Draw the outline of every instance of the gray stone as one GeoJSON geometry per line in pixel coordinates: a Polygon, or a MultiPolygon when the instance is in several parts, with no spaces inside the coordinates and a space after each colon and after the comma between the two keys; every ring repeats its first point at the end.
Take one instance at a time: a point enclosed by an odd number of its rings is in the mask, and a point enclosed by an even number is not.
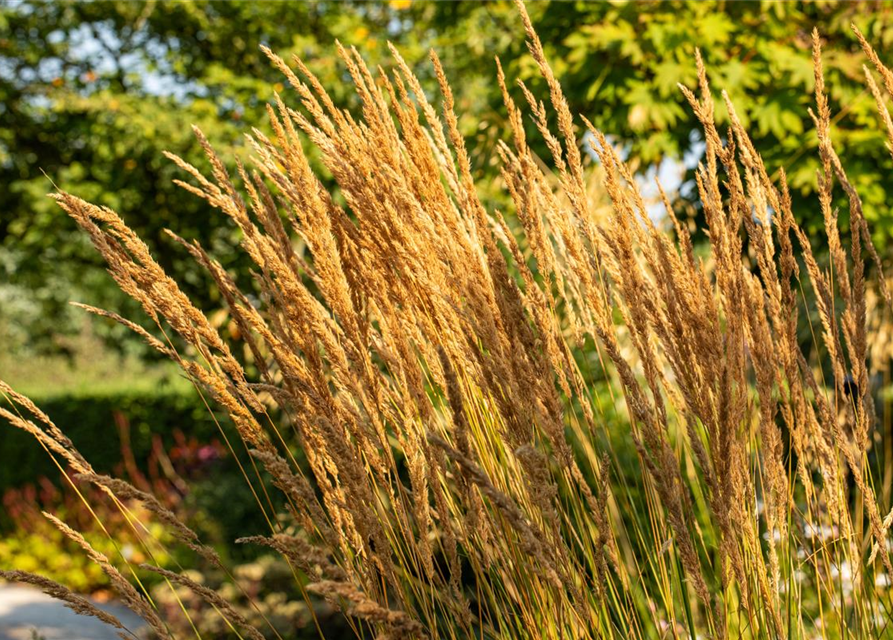
{"type": "MultiPolygon", "coordinates": [[[[94,618],[76,614],[58,601],[33,588],[18,585],[2,584],[0,588],[0,640],[31,640],[37,638],[44,640],[117,640],[119,637],[115,629],[94,618]]],[[[121,605],[93,602],[100,608],[112,613],[127,627],[132,631],[137,632],[145,626],[140,618],[121,605]]]]}

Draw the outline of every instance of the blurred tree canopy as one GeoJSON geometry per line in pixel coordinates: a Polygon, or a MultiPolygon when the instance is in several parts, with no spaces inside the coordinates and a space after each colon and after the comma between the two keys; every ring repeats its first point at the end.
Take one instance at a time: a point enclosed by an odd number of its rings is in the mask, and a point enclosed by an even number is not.
{"type": "MultiPolygon", "coordinates": [[[[521,78],[542,96],[543,86],[525,49],[522,29],[511,2],[438,2],[399,0],[378,3],[153,1],[52,3],[18,0],[0,7],[0,340],[57,347],[51,338],[73,325],[66,301],[76,299],[129,312],[133,303],[117,292],[88,243],[45,194],[55,185],[116,210],[144,237],[163,265],[177,274],[202,307],[212,310],[219,302],[186,255],[163,236],[165,226],[204,243],[227,267],[238,268],[237,233],[224,217],[171,183],[179,171],[161,155],[166,149],[204,166],[189,125],[198,124],[223,155],[241,154],[242,135],[252,126],[265,127],[264,107],[276,90],[295,100],[259,49],[263,43],[285,57],[298,53],[342,104],[350,104],[351,90],[336,54],[335,40],[358,47],[371,63],[389,65],[385,41],[392,40],[432,89],[430,66],[423,63],[429,46],[438,50],[457,95],[457,108],[479,172],[495,173],[493,142],[505,134],[504,112],[495,79],[494,55],[499,55],[510,78],[521,78]]],[[[864,58],[848,25],[855,22],[884,55],[893,44],[893,8],[885,2],[764,2],[535,2],[529,9],[572,108],[619,141],[642,172],[665,158],[695,160],[699,149],[696,124],[676,85],[695,83],[694,47],[702,50],[715,89],[728,91],[770,168],[785,167],[799,200],[797,210],[807,226],[820,225],[820,212],[810,197],[817,167],[816,139],[807,110],[814,98],[809,32],[817,26],[825,43],[824,62],[834,121],[833,137],[862,196],[882,249],[893,232],[893,215],[889,214],[891,162],[880,134],[873,101],[864,88],[864,58]]],[[[682,183],[681,198],[691,197],[690,181],[682,183]]]]}
{"type": "Polygon", "coordinates": [[[386,32],[389,10],[332,4],[225,2],[13,2],[0,8],[0,245],[0,319],[11,333],[17,325],[22,340],[36,345],[59,334],[73,314],[66,303],[73,298],[119,309],[132,306],[100,268],[101,262],[85,238],[45,194],[53,189],[50,181],[89,200],[115,209],[142,235],[165,267],[185,277],[189,293],[207,306],[212,292],[186,257],[162,233],[167,226],[188,238],[198,238],[230,267],[238,258],[236,233],[223,216],[171,183],[181,173],[161,153],[167,149],[202,167],[202,154],[189,125],[198,124],[224,156],[229,156],[250,126],[263,126],[265,105],[275,90],[284,91],[282,75],[270,66],[258,45],[263,43],[281,52],[300,52],[329,87],[344,85],[334,59],[334,39],[357,40],[357,31],[386,32]]]}
{"type": "MultiPolygon", "coordinates": [[[[893,4],[886,2],[794,2],[674,1],[631,2],[532,2],[529,10],[548,57],[564,89],[572,112],[586,116],[597,127],[619,141],[642,169],[666,159],[700,158],[699,127],[676,84],[696,86],[695,47],[701,50],[716,99],[718,123],[729,122],[720,92],[725,89],[770,169],[784,168],[799,201],[797,209],[808,228],[820,229],[822,222],[812,196],[819,166],[816,135],[808,110],[814,103],[814,76],[811,48],[811,30],[818,28],[823,44],[823,62],[833,121],[832,135],[842,154],[844,165],[859,190],[881,247],[893,234],[889,180],[893,168],[879,124],[875,103],[866,87],[863,66],[868,63],[850,27],[855,23],[883,56],[893,47],[893,4]]],[[[432,45],[448,59],[447,69],[456,77],[478,74],[492,75],[491,66],[479,62],[498,53],[509,77],[523,78],[539,97],[547,95],[534,64],[526,53],[511,3],[411,3],[414,20],[441,34],[432,45]]],[[[498,95],[491,88],[492,104],[502,118],[498,95]]],[[[842,217],[846,218],[846,204],[841,202],[842,217]]]]}

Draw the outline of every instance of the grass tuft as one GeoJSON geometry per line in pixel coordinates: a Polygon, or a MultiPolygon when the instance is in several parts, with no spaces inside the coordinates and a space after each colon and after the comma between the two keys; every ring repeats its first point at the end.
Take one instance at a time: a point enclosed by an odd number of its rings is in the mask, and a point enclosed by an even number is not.
{"type": "MultiPolygon", "coordinates": [[[[303,597],[316,594],[344,611],[359,636],[455,638],[876,638],[891,633],[890,495],[884,492],[867,332],[869,273],[888,309],[891,301],[858,196],[833,145],[818,34],[814,33],[815,126],[819,141],[819,206],[824,216],[828,266],[796,220],[783,168],[767,168],[724,92],[729,128],[716,125],[714,92],[697,53],[698,87],[680,89],[701,124],[707,148],[696,178],[707,246],[699,247],[664,195],[668,228],[654,223],[632,171],[600,130],[572,116],[522,2],[517,2],[531,54],[547,84],[550,107],[497,71],[513,135],[498,148],[511,217],[481,202],[444,69],[432,52],[440,111],[394,48],[395,71],[373,73],[355,50],[338,49],[363,106],[359,115],[339,109],[307,67],[264,50],[299,95],[291,107],[278,95],[268,109],[273,138],[256,130],[248,139],[253,157],[232,176],[198,128],[208,161],[204,171],[170,155],[184,173],[183,188],[220,209],[241,228],[243,249],[257,265],[253,289],[244,291],[200,244],[174,236],[213,277],[237,329],[224,337],[155,261],[142,241],[111,211],[62,192],[52,196],[91,238],[116,281],[158,325],[154,336],[110,313],[179,365],[206,397],[227,411],[240,436],[229,445],[252,451],[243,471],[271,528],[242,540],[274,549],[292,565],[303,597]],[[580,151],[580,131],[593,141],[609,212],[594,205],[580,151]],[[325,189],[304,153],[311,143],[338,185],[344,205],[325,189]],[[528,146],[525,111],[546,143],[555,172],[546,169],[528,146]],[[834,195],[843,193],[849,205],[848,232],[841,230],[834,195]],[[276,514],[268,492],[282,491],[289,513],[276,514]],[[807,353],[797,337],[807,324],[815,335],[807,353]],[[599,378],[617,391],[607,408],[599,378]]],[[[50,418],[6,385],[6,417],[116,501],[136,495],[152,511],[153,499],[122,482],[96,475],[50,418]]],[[[255,627],[214,592],[177,573],[152,569],[205,599],[239,637],[260,638],[271,630],[255,627]]],[[[98,559],[131,606],[148,618],[159,637],[170,637],[150,598],[99,554],[98,559]]],[[[219,563],[187,525],[162,508],[153,510],[184,544],[219,563]]],[[[893,150],[893,128],[883,95],[865,69],[893,150]]],[[[889,92],[893,76],[863,38],[862,44],[889,92]]],[[[80,534],[53,520],[89,553],[97,554],[80,534]]],[[[148,550],[161,543],[145,530],[141,540],[148,550]]]]}

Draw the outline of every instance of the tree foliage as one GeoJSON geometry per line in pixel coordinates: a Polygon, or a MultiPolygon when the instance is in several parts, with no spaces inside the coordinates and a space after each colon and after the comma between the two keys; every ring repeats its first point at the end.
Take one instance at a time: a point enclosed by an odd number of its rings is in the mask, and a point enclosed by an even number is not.
{"type": "Polygon", "coordinates": [[[327,84],[338,85],[334,39],[354,40],[366,32],[386,30],[387,12],[338,4],[203,2],[96,2],[74,3],[17,2],[0,8],[0,160],[0,310],[0,324],[24,326],[22,341],[52,338],[67,326],[69,300],[78,299],[119,308],[125,304],[87,246],[87,241],[44,195],[56,184],[117,210],[142,234],[165,266],[186,275],[191,294],[207,304],[215,304],[205,283],[190,273],[190,261],[165,237],[164,228],[172,228],[185,237],[198,238],[233,268],[235,231],[204,203],[188,195],[171,182],[177,171],[161,154],[165,149],[200,164],[202,155],[189,125],[199,125],[216,145],[228,150],[240,144],[247,122],[262,122],[265,105],[272,97],[269,87],[286,90],[258,47],[263,43],[278,51],[300,53],[327,84]]]}
{"type": "MultiPolygon", "coordinates": [[[[784,168],[800,197],[811,196],[815,183],[817,138],[808,109],[813,99],[814,81],[810,45],[811,31],[817,27],[823,40],[825,75],[830,91],[834,141],[846,150],[846,167],[860,189],[881,246],[893,231],[893,218],[884,206],[888,189],[884,176],[891,166],[889,154],[876,127],[876,106],[865,86],[862,53],[850,26],[854,24],[884,52],[893,46],[893,4],[878,2],[763,2],[536,2],[529,7],[549,59],[563,83],[572,113],[587,116],[598,128],[623,138],[632,157],[646,167],[667,158],[679,159],[701,147],[692,136],[697,127],[676,85],[695,82],[694,51],[699,48],[705,60],[714,89],[727,91],[770,168],[784,168]]],[[[439,33],[438,51],[453,51],[453,73],[474,74],[469,64],[484,50],[501,56],[509,75],[521,76],[536,91],[541,89],[532,60],[522,55],[525,43],[513,37],[512,7],[501,3],[413,3],[414,18],[439,33]]],[[[718,124],[729,123],[721,97],[717,94],[718,124]]],[[[821,226],[819,211],[804,223],[815,230],[821,226]]],[[[499,96],[491,90],[491,102],[498,106],[499,96]]]]}
{"type": "MultiPolygon", "coordinates": [[[[201,202],[171,184],[175,171],[162,154],[163,149],[201,163],[190,125],[200,125],[218,148],[237,152],[248,122],[264,122],[261,112],[272,98],[269,87],[288,92],[258,47],[264,43],[281,55],[299,54],[343,102],[350,101],[348,84],[336,57],[335,41],[357,46],[374,64],[384,59],[387,38],[395,42],[412,65],[435,46],[456,83],[457,105],[478,171],[496,171],[494,143],[506,127],[492,66],[479,63],[498,54],[510,75],[525,79],[536,93],[540,81],[517,33],[517,17],[509,2],[456,3],[395,0],[380,3],[178,2],[106,2],[50,3],[28,0],[4,4],[0,10],[0,311],[0,333],[17,324],[24,343],[56,335],[71,316],[65,303],[74,298],[121,309],[125,302],[99,267],[85,240],[43,195],[55,185],[116,209],[148,241],[163,265],[184,276],[190,292],[207,308],[216,304],[207,285],[162,232],[167,226],[210,247],[226,266],[239,270],[230,247],[237,233],[201,202]]],[[[893,44],[892,7],[882,2],[540,2],[530,4],[533,18],[573,110],[621,138],[642,170],[666,158],[695,160],[700,147],[692,132],[697,128],[675,84],[694,81],[693,49],[700,46],[715,86],[727,90],[771,168],[784,167],[799,198],[808,197],[815,183],[816,136],[807,109],[814,83],[809,48],[810,29],[817,26],[825,42],[825,66],[834,118],[832,135],[841,149],[882,247],[893,232],[893,216],[883,206],[889,188],[882,176],[892,165],[875,126],[864,126],[876,118],[874,103],[864,89],[862,61],[849,24],[854,23],[883,50],[893,44]]],[[[822,225],[818,210],[803,223],[810,229],[822,225]]],[[[719,122],[727,121],[719,99],[719,122]]],[[[418,66],[424,82],[428,66],[418,66]]]]}

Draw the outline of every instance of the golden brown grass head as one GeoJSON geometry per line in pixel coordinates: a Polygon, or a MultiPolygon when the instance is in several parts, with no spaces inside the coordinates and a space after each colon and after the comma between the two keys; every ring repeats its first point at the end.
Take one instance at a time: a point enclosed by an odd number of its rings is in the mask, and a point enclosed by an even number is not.
{"type": "MultiPolygon", "coordinates": [[[[277,95],[268,110],[273,137],[256,130],[247,138],[253,157],[232,176],[200,131],[210,175],[171,155],[189,177],[183,187],[226,213],[242,230],[242,248],[256,265],[255,289],[244,292],[202,246],[174,236],[214,277],[246,349],[236,349],[220,334],[115,213],[61,192],[54,197],[88,234],[117,282],[158,325],[160,338],[111,313],[88,309],[124,323],[181,366],[192,381],[229,413],[251,462],[245,470],[271,531],[242,540],[274,549],[311,580],[306,589],[335,603],[363,629],[397,637],[648,638],[698,634],[703,637],[802,637],[845,624],[850,637],[877,637],[890,596],[875,579],[893,575],[887,542],[891,519],[869,459],[876,423],[868,364],[867,253],[881,272],[859,199],[832,145],[818,34],[814,34],[819,201],[826,223],[829,269],[797,222],[783,169],[773,178],[724,93],[730,126],[720,132],[706,68],[697,52],[698,92],[680,88],[704,130],[707,151],[695,175],[708,244],[697,247],[661,189],[670,228],[654,222],[632,172],[601,132],[585,120],[612,211],[604,220],[591,200],[575,122],[522,3],[517,2],[532,55],[546,82],[559,127],[552,133],[548,110],[523,84],[519,87],[558,172],[549,176],[527,143],[524,120],[500,65],[496,67],[514,140],[500,145],[501,175],[514,215],[488,210],[478,195],[446,72],[432,53],[442,108],[439,113],[398,51],[393,73],[372,72],[355,50],[338,49],[361,101],[361,117],[340,109],[299,59],[294,67],[267,51],[299,96],[293,108],[277,95]],[[797,337],[808,286],[817,313],[819,361],[808,359],[797,337]],[[316,146],[346,205],[340,206],[317,177],[303,149],[306,141],[316,146]],[[585,357],[594,350],[617,395],[607,411],[585,357]],[[841,237],[832,203],[836,184],[850,204],[850,236],[841,237]],[[259,466],[286,498],[288,515],[278,518],[267,498],[259,466]]],[[[217,564],[220,560],[153,498],[115,480],[95,475],[65,437],[31,402],[2,385],[0,391],[38,423],[2,408],[1,414],[116,498],[139,500],[187,546],[217,564]]],[[[53,520],[107,570],[128,603],[166,634],[150,603],[78,534],[53,520]]],[[[181,575],[151,568],[170,581],[193,589],[250,638],[263,636],[215,594],[181,575]]],[[[867,77],[893,149],[893,130],[880,89],[867,77]]],[[[862,43],[890,93],[889,72],[863,38],[862,43]]]]}

